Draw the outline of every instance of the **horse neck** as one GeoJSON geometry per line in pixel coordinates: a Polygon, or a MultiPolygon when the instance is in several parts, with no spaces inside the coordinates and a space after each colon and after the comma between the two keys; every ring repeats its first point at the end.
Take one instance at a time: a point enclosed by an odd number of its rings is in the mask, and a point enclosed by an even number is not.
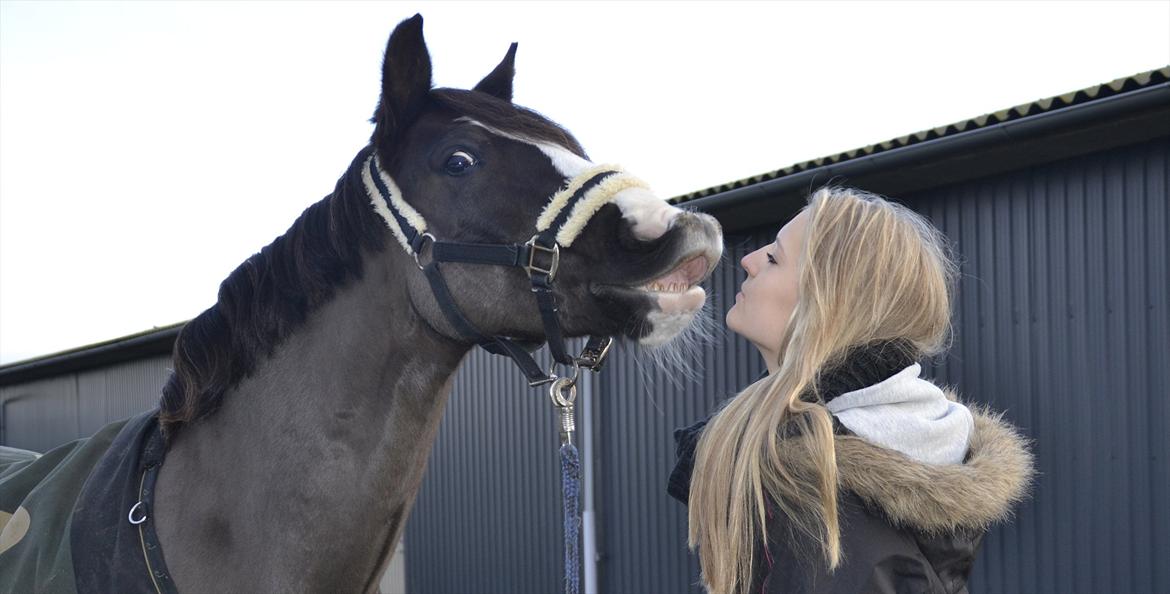
{"type": "Polygon", "coordinates": [[[225,398],[216,414],[181,429],[169,452],[159,479],[157,511],[160,540],[177,585],[197,584],[214,574],[227,590],[372,591],[399,538],[420,483],[450,389],[450,379],[468,349],[439,336],[415,313],[402,280],[413,265],[401,252],[368,259],[364,277],[339,290],[225,398]]]}

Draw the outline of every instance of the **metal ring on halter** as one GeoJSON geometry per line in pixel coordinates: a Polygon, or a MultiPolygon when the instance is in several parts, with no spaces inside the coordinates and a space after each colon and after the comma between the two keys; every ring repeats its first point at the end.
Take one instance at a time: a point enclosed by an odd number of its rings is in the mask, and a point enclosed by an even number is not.
{"type": "Polygon", "coordinates": [[[420,263],[419,258],[425,245],[425,241],[428,237],[432,245],[437,241],[435,237],[427,231],[418,236],[420,237],[418,248],[414,253],[414,258],[416,265],[421,271],[425,267],[420,263]]]}
{"type": "Polygon", "coordinates": [[[569,378],[559,378],[550,385],[550,396],[555,405],[559,407],[572,407],[575,401],[577,391],[575,378],[569,378]]]}
{"type": "Polygon", "coordinates": [[[573,364],[561,364],[554,360],[550,365],[548,372],[549,381],[554,381],[561,378],[561,376],[557,376],[555,372],[557,365],[571,366],[573,368],[573,372],[571,378],[574,383],[576,382],[579,377],[581,369],[581,365],[575,363],[573,364]]]}
{"type": "Polygon", "coordinates": [[[141,524],[146,521],[147,517],[145,509],[139,509],[144,506],[144,501],[138,501],[130,510],[128,514],[128,520],[130,524],[136,525],[141,524]],[[137,509],[142,516],[136,520],[134,516],[137,509]]]}

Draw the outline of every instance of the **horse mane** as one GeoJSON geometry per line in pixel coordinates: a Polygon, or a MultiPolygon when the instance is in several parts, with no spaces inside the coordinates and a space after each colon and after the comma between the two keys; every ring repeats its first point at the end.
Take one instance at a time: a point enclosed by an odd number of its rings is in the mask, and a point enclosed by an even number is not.
{"type": "MultiPolygon", "coordinates": [[[[272,355],[281,342],[304,323],[310,313],[331,299],[337,289],[363,276],[362,252],[382,253],[388,236],[386,226],[371,207],[359,171],[373,147],[361,151],[330,195],[308,207],[284,234],[243,262],[221,283],[216,303],[186,324],[177,336],[172,355],[173,371],[164,387],[159,405],[159,423],[169,442],[184,424],[212,415],[221,405],[225,393],[249,375],[263,358],[272,355]]],[[[585,157],[584,149],[570,133],[534,111],[517,106],[483,93],[446,88],[431,90],[430,99],[442,107],[517,137],[556,144],[585,157]]]]}
{"type": "Polygon", "coordinates": [[[362,252],[379,253],[385,248],[386,226],[371,208],[358,172],[368,153],[365,149],[338,182],[333,193],[308,207],[284,234],[239,265],[220,285],[217,302],[185,325],[177,337],[172,353],[173,371],[163,390],[159,405],[159,423],[169,441],[183,425],[215,413],[226,391],[250,374],[262,357],[270,356],[283,339],[303,324],[309,314],[329,300],[337,289],[363,275],[362,252]]]}

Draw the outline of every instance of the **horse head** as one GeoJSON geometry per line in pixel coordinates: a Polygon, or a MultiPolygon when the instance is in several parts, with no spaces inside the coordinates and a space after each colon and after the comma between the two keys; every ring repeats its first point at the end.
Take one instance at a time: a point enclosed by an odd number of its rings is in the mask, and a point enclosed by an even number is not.
{"type": "MultiPolygon", "coordinates": [[[[502,62],[471,90],[432,88],[430,58],[422,33],[422,18],[418,15],[399,24],[391,35],[384,58],[381,95],[374,117],[372,143],[379,170],[366,177],[367,186],[376,173],[410,220],[424,223],[427,233],[440,240],[485,244],[523,244],[556,219],[556,240],[560,248],[555,287],[559,319],[566,335],[621,335],[647,346],[661,345],[688,327],[706,300],[700,284],[712,272],[722,253],[721,229],[711,216],[679,209],[654,195],[643,182],[613,167],[595,164],[570,132],[536,112],[511,103],[516,45],[512,44],[502,62]],[[594,184],[577,204],[563,204],[578,186],[594,184]],[[589,178],[598,173],[616,172],[602,181],[589,178]]],[[[453,300],[482,333],[543,342],[544,330],[532,288],[522,269],[454,263],[442,268],[453,300]]],[[[442,313],[423,274],[410,274],[406,280],[414,307],[435,328],[452,337],[459,335],[442,313]]],[[[411,249],[401,231],[393,229],[408,253],[411,249]]]]}

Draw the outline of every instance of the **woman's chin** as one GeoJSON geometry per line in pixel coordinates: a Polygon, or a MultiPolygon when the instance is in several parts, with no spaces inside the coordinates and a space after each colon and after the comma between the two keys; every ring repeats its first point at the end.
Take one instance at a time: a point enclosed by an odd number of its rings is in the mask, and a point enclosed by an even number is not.
{"type": "Polygon", "coordinates": [[[737,323],[737,317],[736,305],[733,305],[727,312],[725,316],[725,323],[728,329],[738,334],[740,333],[737,323]]]}

